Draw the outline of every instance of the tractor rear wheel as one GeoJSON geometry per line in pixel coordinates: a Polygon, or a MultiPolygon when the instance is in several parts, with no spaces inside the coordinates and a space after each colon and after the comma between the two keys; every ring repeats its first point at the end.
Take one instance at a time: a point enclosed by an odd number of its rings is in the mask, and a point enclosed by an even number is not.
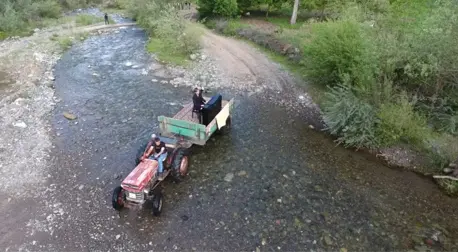
{"type": "Polygon", "coordinates": [[[181,182],[186,175],[187,175],[189,163],[189,159],[188,150],[184,148],[180,148],[176,150],[176,151],[172,161],[172,174],[176,182],[181,182]]]}
{"type": "Polygon", "coordinates": [[[120,186],[119,186],[114,189],[112,197],[112,205],[114,209],[119,211],[120,210],[124,207],[125,197],[124,191],[122,187],[120,186]]]}
{"type": "Polygon", "coordinates": [[[231,129],[231,117],[229,116],[226,120],[226,124],[221,129],[217,130],[217,133],[221,135],[225,135],[229,133],[231,129]]]}
{"type": "Polygon", "coordinates": [[[147,143],[143,144],[142,144],[137,151],[135,162],[135,165],[138,165],[139,164],[144,153],[147,145],[147,143]]]}
{"type": "Polygon", "coordinates": [[[152,201],[152,212],[154,216],[158,216],[161,214],[163,203],[163,197],[161,192],[160,191],[156,191],[158,192],[155,192],[152,201]]]}

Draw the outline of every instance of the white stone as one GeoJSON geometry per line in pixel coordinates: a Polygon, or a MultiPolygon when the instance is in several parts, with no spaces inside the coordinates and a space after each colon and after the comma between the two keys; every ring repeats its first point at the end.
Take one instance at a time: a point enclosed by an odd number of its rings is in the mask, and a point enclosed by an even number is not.
{"type": "Polygon", "coordinates": [[[231,182],[234,177],[234,174],[232,173],[228,173],[224,178],[225,181],[227,182],[231,182]]]}
{"type": "Polygon", "coordinates": [[[27,125],[24,123],[26,122],[20,121],[13,123],[13,126],[21,128],[27,128],[27,125]]]}

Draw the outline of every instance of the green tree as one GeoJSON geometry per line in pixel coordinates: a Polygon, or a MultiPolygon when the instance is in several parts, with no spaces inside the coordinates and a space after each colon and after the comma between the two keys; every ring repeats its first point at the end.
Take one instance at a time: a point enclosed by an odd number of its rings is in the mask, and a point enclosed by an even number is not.
{"type": "Polygon", "coordinates": [[[226,17],[231,18],[236,16],[240,13],[239,12],[237,0],[198,0],[197,5],[198,3],[198,11],[202,18],[215,16],[226,17]]]}
{"type": "Polygon", "coordinates": [[[237,0],[214,0],[213,15],[218,16],[227,17],[231,18],[237,16],[239,13],[238,7],[237,0]]]}

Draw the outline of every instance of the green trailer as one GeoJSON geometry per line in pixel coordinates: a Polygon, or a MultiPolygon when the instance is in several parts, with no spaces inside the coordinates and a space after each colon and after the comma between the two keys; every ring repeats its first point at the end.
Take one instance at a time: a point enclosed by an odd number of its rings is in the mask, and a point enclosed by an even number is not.
{"type": "MultiPolygon", "coordinates": [[[[222,100],[222,104],[221,109],[215,117],[206,125],[199,123],[199,114],[193,111],[193,103],[186,104],[174,117],[158,116],[160,134],[162,136],[171,139],[176,139],[178,135],[189,143],[203,146],[215,132],[228,130],[231,125],[231,117],[234,107],[234,99],[229,100],[222,100]]],[[[207,101],[212,98],[205,97],[207,101]]]]}

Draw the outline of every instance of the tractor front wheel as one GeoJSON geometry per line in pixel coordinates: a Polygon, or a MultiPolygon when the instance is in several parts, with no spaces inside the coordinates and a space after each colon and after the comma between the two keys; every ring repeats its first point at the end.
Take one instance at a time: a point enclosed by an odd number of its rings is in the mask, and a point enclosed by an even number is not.
{"type": "Polygon", "coordinates": [[[158,191],[154,193],[154,196],[152,200],[152,212],[154,216],[158,216],[161,214],[163,203],[163,197],[161,192],[159,191],[158,191]]]}
{"type": "Polygon", "coordinates": [[[124,207],[125,197],[124,191],[122,187],[120,186],[119,186],[114,189],[112,197],[112,205],[114,209],[119,211],[120,210],[124,207]]]}

